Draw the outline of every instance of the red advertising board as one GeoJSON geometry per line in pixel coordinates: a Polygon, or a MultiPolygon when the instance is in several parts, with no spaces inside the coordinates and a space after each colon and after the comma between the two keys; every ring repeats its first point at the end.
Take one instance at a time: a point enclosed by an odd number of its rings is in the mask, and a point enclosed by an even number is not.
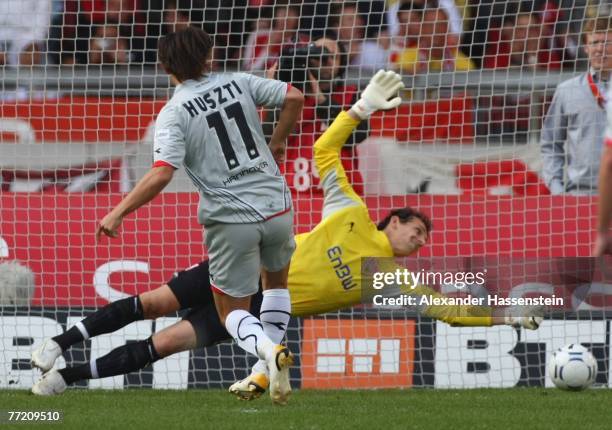
{"type": "MultiPolygon", "coordinates": [[[[197,262],[205,256],[202,231],[195,219],[198,197],[195,193],[165,193],[125,220],[120,238],[112,240],[105,238],[97,244],[94,235],[96,224],[122,197],[118,194],[109,195],[50,193],[0,193],[0,245],[5,244],[5,253],[0,260],[18,260],[35,272],[37,289],[34,305],[42,304],[51,306],[76,305],[102,305],[107,302],[95,290],[106,281],[110,288],[132,294],[154,288],[166,281],[174,272],[197,262]],[[132,263],[126,263],[123,272],[119,263],[109,270],[110,262],[127,262],[144,262],[148,270],[134,271],[132,263]]],[[[498,255],[526,257],[590,256],[597,203],[589,197],[489,198],[482,200],[469,200],[456,196],[403,196],[366,198],[373,219],[381,219],[390,208],[408,205],[418,207],[432,216],[434,227],[429,244],[420,251],[419,256],[453,256],[498,255]]],[[[296,201],[296,231],[309,231],[320,219],[321,199],[303,200],[296,201]]]]}

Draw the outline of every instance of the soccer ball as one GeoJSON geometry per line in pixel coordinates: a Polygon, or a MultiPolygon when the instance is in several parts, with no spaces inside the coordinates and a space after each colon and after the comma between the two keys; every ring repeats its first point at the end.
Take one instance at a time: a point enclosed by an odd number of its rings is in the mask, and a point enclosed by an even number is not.
{"type": "Polygon", "coordinates": [[[594,383],[597,372],[597,363],[593,355],[587,348],[580,344],[570,344],[553,352],[552,356],[548,364],[548,371],[551,379],[557,388],[576,391],[585,389],[589,387],[594,383]]]}

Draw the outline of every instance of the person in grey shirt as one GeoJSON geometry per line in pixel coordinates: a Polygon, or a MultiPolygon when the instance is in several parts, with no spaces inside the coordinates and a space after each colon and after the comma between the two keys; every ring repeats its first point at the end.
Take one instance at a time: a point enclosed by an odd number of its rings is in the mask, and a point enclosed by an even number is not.
{"type": "Polygon", "coordinates": [[[289,367],[293,362],[293,356],[286,346],[281,345],[290,318],[291,304],[287,283],[289,263],[295,247],[293,232],[293,213],[289,190],[277,164],[283,161],[286,140],[300,115],[304,99],[300,91],[283,82],[261,78],[241,73],[211,73],[213,45],[211,37],[201,29],[189,27],[162,37],[158,44],[158,57],[164,69],[177,87],[173,96],[160,111],[155,126],[153,167],[115,208],[99,222],[97,236],[117,237],[123,218],[151,200],[169,183],[175,170],[183,166],[200,193],[198,220],[206,229],[205,240],[209,258],[209,276],[216,309],[228,332],[241,348],[266,362],[270,376],[270,396],[275,403],[285,404],[290,393],[289,367]],[[258,106],[281,107],[278,122],[267,146],[259,119],[258,106]],[[260,272],[264,288],[260,320],[249,313],[251,295],[257,293],[260,272]]]}
{"type": "Polygon", "coordinates": [[[577,194],[592,194],[597,192],[599,165],[606,122],[606,115],[604,110],[606,87],[612,68],[612,19],[608,17],[595,17],[586,21],[584,35],[586,51],[590,66],[589,71],[562,83],[557,87],[548,111],[544,119],[541,135],[541,153],[543,164],[543,178],[552,194],[568,193],[577,194]]]}

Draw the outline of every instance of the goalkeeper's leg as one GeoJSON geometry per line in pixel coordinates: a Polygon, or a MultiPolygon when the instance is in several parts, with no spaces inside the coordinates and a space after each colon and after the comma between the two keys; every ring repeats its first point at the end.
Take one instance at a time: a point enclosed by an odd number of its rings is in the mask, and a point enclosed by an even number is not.
{"type": "Polygon", "coordinates": [[[196,333],[192,324],[188,321],[183,320],[164,329],[145,340],[124,345],[113,350],[107,354],[86,364],[48,372],[33,386],[32,393],[40,395],[50,395],[62,393],[69,384],[82,380],[102,378],[130,373],[141,369],[164,357],[196,347],[197,343],[196,333]]]}
{"type": "Polygon", "coordinates": [[[32,353],[32,364],[45,372],[52,368],[56,360],[66,349],[75,344],[99,335],[113,332],[135,321],[146,319],[154,319],[179,310],[181,306],[175,295],[168,285],[166,283],[157,289],[138,295],[116,301],[105,306],[76,324],[65,332],[46,341],[32,353]]]}

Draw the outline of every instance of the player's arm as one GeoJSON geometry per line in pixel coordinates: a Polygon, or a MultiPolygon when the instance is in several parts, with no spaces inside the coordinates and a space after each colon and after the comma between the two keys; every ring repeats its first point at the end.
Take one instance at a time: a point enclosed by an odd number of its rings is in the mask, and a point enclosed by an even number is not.
{"type": "Polygon", "coordinates": [[[136,210],[150,201],[161,192],[172,179],[174,171],[174,167],[164,166],[152,168],[137,184],[133,190],[108,214],[100,221],[96,235],[98,240],[102,234],[113,238],[118,236],[118,228],[121,224],[124,217],[136,210]]]}
{"type": "MultiPolygon", "coordinates": [[[[541,323],[544,309],[530,306],[512,307],[501,307],[495,308],[484,305],[460,305],[444,304],[445,295],[425,285],[419,284],[414,286],[408,283],[381,286],[383,287],[377,291],[388,297],[393,297],[401,294],[414,297],[414,304],[421,315],[442,321],[453,326],[481,326],[508,325],[533,329],[538,328],[541,323]]],[[[371,266],[366,266],[365,271],[370,272],[394,273],[398,271],[405,271],[405,268],[399,265],[392,259],[379,259],[371,266]]]]}
{"type": "MultiPolygon", "coordinates": [[[[509,325],[517,328],[521,327],[533,330],[537,329],[543,320],[543,308],[530,306],[503,307],[495,308],[484,305],[480,306],[476,305],[431,305],[421,309],[420,313],[425,316],[443,321],[452,326],[482,326],[509,325]]],[[[422,286],[418,286],[411,292],[419,297],[426,296],[434,298],[441,298],[445,296],[430,288],[422,286]]]]}
{"type": "Polygon", "coordinates": [[[567,117],[564,112],[563,108],[562,93],[563,89],[556,91],[548,111],[544,119],[541,134],[540,149],[543,166],[542,174],[545,182],[552,194],[560,194],[565,191],[564,182],[565,150],[564,148],[567,132],[567,117]]]}
{"type": "Polygon", "coordinates": [[[370,115],[378,110],[395,108],[401,103],[401,99],[396,94],[404,86],[399,75],[391,71],[384,71],[380,70],[371,80],[359,99],[348,112],[341,112],[321,137],[314,144],[314,158],[324,192],[324,199],[323,218],[340,209],[350,206],[364,204],[360,197],[356,194],[348,180],[340,159],[340,152],[343,146],[357,125],[363,120],[368,119],[370,115]]]}
{"type": "Polygon", "coordinates": [[[117,230],[121,224],[124,217],[149,202],[163,190],[171,181],[175,170],[182,164],[185,153],[185,146],[183,130],[181,123],[181,118],[174,107],[166,105],[162,110],[156,121],[154,144],[154,165],[141,179],[130,193],[108,214],[99,222],[96,234],[98,240],[102,234],[111,237],[118,237],[117,230]]]}
{"type": "Polygon", "coordinates": [[[288,86],[287,94],[280,112],[278,121],[274,129],[269,143],[269,147],[276,161],[279,165],[284,162],[286,149],[286,141],[290,134],[294,128],[297,121],[300,116],[304,102],[304,97],[301,91],[292,86],[288,86]]]}
{"type": "Polygon", "coordinates": [[[274,108],[281,108],[278,120],[271,134],[269,147],[277,163],[282,163],[285,157],[286,141],[294,127],[296,122],[300,116],[304,101],[304,96],[298,89],[284,82],[274,79],[258,77],[250,74],[241,73],[236,75],[239,81],[244,83],[256,105],[274,108]]]}

